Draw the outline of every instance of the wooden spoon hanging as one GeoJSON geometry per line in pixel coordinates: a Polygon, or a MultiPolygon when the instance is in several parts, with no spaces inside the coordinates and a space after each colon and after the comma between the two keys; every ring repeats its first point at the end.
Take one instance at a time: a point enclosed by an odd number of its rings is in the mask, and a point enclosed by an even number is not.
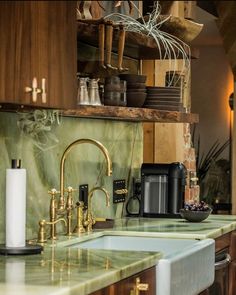
{"type": "Polygon", "coordinates": [[[105,25],[104,23],[100,23],[99,26],[99,66],[103,68],[106,68],[104,64],[104,60],[105,52],[104,54],[105,48],[105,25]]]}
{"type": "Polygon", "coordinates": [[[106,24],[106,58],[105,65],[108,69],[117,70],[117,68],[112,66],[111,63],[112,44],[113,38],[113,25],[112,21],[107,21],[106,24]]]}
{"type": "Polygon", "coordinates": [[[119,72],[123,72],[128,71],[128,68],[124,68],[122,67],[123,61],[123,57],[125,42],[125,30],[123,25],[120,25],[119,30],[118,48],[118,70],[119,72]]]}

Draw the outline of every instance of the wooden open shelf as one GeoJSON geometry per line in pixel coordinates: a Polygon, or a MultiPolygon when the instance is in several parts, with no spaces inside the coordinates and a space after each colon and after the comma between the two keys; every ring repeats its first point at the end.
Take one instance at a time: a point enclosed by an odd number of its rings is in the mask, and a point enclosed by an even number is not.
{"type": "MultiPolygon", "coordinates": [[[[124,52],[124,56],[136,59],[144,59],[142,60],[149,59],[147,60],[154,59],[160,59],[161,57],[157,46],[155,40],[151,37],[146,36],[146,35],[133,32],[126,32],[126,39],[124,52]]],[[[93,24],[89,23],[79,22],[77,24],[77,38],[79,42],[82,42],[91,46],[98,47],[98,25],[93,24]]],[[[113,52],[117,53],[118,35],[117,30],[114,30],[113,39],[113,52]]],[[[195,48],[191,48],[191,58],[198,58],[200,52],[195,48]]],[[[177,56],[177,58],[182,58],[182,56],[177,56]]],[[[164,50],[163,53],[162,59],[164,56],[164,50]]]]}
{"type": "MultiPolygon", "coordinates": [[[[90,118],[102,119],[117,120],[121,121],[140,122],[150,122],[173,123],[199,123],[199,118],[198,114],[188,113],[183,113],[175,111],[164,111],[155,109],[143,108],[124,107],[108,106],[78,106],[78,108],[76,109],[61,110],[62,116],[80,118],[78,117],[92,119],[90,118]]],[[[41,108],[37,107],[37,108],[28,105],[4,104],[0,104],[0,111],[11,112],[26,112],[30,111],[41,108]]]]}
{"type": "Polygon", "coordinates": [[[177,112],[173,111],[162,111],[154,109],[140,108],[123,107],[107,106],[81,106],[76,109],[62,111],[62,116],[75,117],[94,118],[103,119],[107,119],[127,121],[140,122],[151,122],[174,123],[180,123],[184,122],[189,123],[197,123],[199,120],[198,114],[184,113],[177,112]]]}

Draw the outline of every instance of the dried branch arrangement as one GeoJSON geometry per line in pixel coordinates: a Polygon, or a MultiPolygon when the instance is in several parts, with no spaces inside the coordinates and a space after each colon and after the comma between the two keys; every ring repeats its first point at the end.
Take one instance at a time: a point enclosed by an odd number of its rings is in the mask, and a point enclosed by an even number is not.
{"type": "MultiPolygon", "coordinates": [[[[104,17],[104,19],[113,21],[113,23],[118,24],[122,24],[126,31],[139,33],[147,35],[152,37],[155,41],[157,45],[157,50],[159,51],[160,59],[168,59],[169,65],[170,70],[175,71],[177,70],[177,59],[182,59],[183,60],[181,72],[185,74],[189,72],[190,68],[190,61],[189,56],[191,56],[190,47],[185,43],[177,37],[165,32],[160,29],[163,23],[164,23],[172,16],[168,16],[165,18],[160,20],[161,11],[161,7],[158,1],[155,3],[154,10],[149,14],[148,18],[144,18],[136,5],[132,3],[134,9],[138,11],[140,18],[137,20],[130,16],[118,13],[112,13],[104,17]]],[[[169,85],[172,85],[173,81],[169,80],[169,85]]]]}

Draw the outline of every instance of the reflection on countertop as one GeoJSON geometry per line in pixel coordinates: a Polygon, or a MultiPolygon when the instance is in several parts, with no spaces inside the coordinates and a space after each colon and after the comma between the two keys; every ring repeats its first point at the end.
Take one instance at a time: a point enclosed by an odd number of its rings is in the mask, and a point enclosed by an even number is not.
{"type": "Polygon", "coordinates": [[[143,270],[154,266],[163,255],[158,252],[101,250],[70,248],[66,247],[72,240],[76,242],[86,239],[91,236],[98,236],[105,233],[117,235],[121,234],[131,236],[139,235],[144,236],[154,236],[158,237],[199,239],[216,238],[221,236],[236,229],[236,216],[231,215],[211,215],[208,219],[200,223],[191,223],[181,219],[167,219],[125,218],[115,220],[113,228],[104,230],[95,230],[92,234],[86,233],[79,236],[75,235],[68,238],[67,236],[60,236],[58,241],[48,242],[44,248],[44,252],[38,255],[20,256],[0,256],[0,295],[32,295],[51,294],[49,295],[76,294],[85,295],[128,277],[143,270]]]}

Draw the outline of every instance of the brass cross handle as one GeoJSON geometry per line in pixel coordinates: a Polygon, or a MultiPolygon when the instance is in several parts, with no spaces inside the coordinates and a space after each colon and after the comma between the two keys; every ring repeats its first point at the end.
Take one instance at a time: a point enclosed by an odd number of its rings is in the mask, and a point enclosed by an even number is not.
{"type": "Polygon", "coordinates": [[[149,287],[149,284],[145,283],[140,283],[140,278],[138,278],[140,277],[136,278],[135,286],[134,286],[133,290],[130,291],[130,295],[140,295],[140,291],[148,291],[149,287]]]}
{"type": "Polygon", "coordinates": [[[77,191],[77,189],[73,189],[70,185],[66,190],[65,188],[65,192],[69,193],[68,194],[66,205],[66,209],[69,210],[73,209],[74,208],[73,205],[72,193],[76,191],[77,191]]]}
{"type": "Polygon", "coordinates": [[[60,191],[58,191],[54,188],[52,189],[49,191],[48,190],[48,194],[52,196],[53,197],[54,197],[58,194],[60,194],[60,191]]]}
{"type": "Polygon", "coordinates": [[[71,193],[77,191],[77,189],[73,189],[70,185],[66,190],[65,188],[65,192],[71,193]]]}

